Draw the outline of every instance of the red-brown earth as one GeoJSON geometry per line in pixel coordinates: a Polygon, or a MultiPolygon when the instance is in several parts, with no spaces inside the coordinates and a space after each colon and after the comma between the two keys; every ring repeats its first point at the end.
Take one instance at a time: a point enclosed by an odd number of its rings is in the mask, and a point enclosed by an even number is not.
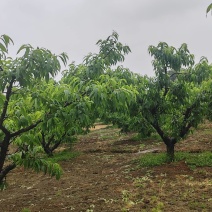
{"type": "MultiPolygon", "coordinates": [[[[59,181],[42,174],[37,174],[32,171],[26,170],[20,167],[14,170],[8,175],[7,180],[9,187],[0,193],[0,212],[30,211],[35,212],[43,211],[48,212],[70,211],[81,212],[111,212],[118,211],[122,212],[129,211],[133,212],[148,211],[164,211],[168,212],[191,211],[212,211],[212,167],[197,167],[192,169],[183,161],[163,165],[151,168],[140,168],[136,161],[145,151],[154,154],[165,151],[165,147],[163,143],[156,139],[147,139],[141,140],[135,139],[135,134],[119,135],[119,130],[114,128],[104,128],[107,126],[98,126],[87,135],[79,137],[79,141],[74,145],[73,151],[81,152],[79,156],[71,160],[60,162],[62,168],[64,173],[59,181]]],[[[206,123],[199,128],[195,133],[191,135],[185,140],[176,145],[176,151],[200,152],[212,150],[212,124],[206,123]]]]}

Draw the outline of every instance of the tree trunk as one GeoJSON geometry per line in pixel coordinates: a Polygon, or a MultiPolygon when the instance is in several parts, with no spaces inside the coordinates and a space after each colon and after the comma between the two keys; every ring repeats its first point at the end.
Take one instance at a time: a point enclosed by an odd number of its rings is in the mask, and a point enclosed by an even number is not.
{"type": "Polygon", "coordinates": [[[53,156],[53,152],[56,148],[57,150],[57,148],[61,143],[62,140],[61,140],[57,142],[51,147],[50,148],[51,143],[50,142],[46,143],[48,144],[42,145],[45,152],[49,157],[53,156]]]}
{"type": "Polygon", "coordinates": [[[49,146],[48,145],[44,145],[46,146],[43,146],[43,148],[45,152],[48,156],[49,157],[53,156],[53,152],[49,146]]]}
{"type": "Polygon", "coordinates": [[[5,136],[4,139],[1,144],[0,149],[0,174],[2,173],[3,169],[7,154],[9,143],[10,139],[9,136],[5,136]]]}
{"type": "Polygon", "coordinates": [[[1,143],[0,150],[0,184],[4,183],[3,182],[4,177],[5,178],[8,172],[14,168],[15,168],[14,165],[9,165],[4,168],[4,164],[7,156],[7,153],[9,145],[10,140],[10,136],[6,135],[4,138],[3,142],[1,143]]]}
{"type": "Polygon", "coordinates": [[[58,141],[54,139],[54,135],[49,138],[47,143],[44,132],[42,132],[42,137],[41,144],[45,152],[49,157],[53,156],[53,151],[61,144],[62,140],[62,138],[67,134],[65,133],[64,133],[60,141],[59,139],[58,141]]]}
{"type": "Polygon", "coordinates": [[[169,140],[165,142],[167,151],[167,159],[169,163],[173,162],[174,160],[174,151],[175,143],[176,143],[174,139],[169,139],[169,140]]]}

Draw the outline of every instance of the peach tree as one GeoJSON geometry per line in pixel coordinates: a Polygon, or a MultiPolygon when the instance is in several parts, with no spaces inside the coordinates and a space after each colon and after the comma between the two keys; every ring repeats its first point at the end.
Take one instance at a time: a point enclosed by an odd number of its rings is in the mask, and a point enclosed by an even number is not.
{"type": "Polygon", "coordinates": [[[144,123],[149,125],[161,138],[166,145],[168,161],[174,161],[174,150],[175,144],[184,138],[203,121],[206,117],[211,96],[211,80],[212,66],[208,64],[207,58],[201,58],[199,63],[195,64],[193,55],[189,51],[186,44],[183,44],[177,49],[161,41],[157,46],[149,46],[149,52],[153,59],[152,63],[154,68],[155,73],[155,77],[148,77],[141,83],[137,85],[137,89],[138,93],[137,98],[137,102],[138,112],[136,116],[141,115],[144,120],[144,123]]]}
{"type": "Polygon", "coordinates": [[[86,56],[81,64],[77,65],[73,63],[69,65],[69,69],[63,72],[63,77],[61,81],[62,83],[67,84],[74,88],[78,90],[78,94],[82,96],[87,96],[92,102],[91,107],[92,109],[89,116],[94,120],[98,118],[105,120],[108,115],[114,112],[118,112],[123,114],[128,112],[128,107],[135,99],[135,88],[131,85],[124,78],[122,79],[117,75],[113,74],[119,70],[124,70],[123,66],[116,66],[124,61],[126,55],[131,51],[128,45],[124,45],[118,40],[119,36],[116,32],[114,32],[104,40],[100,40],[96,43],[99,47],[99,52],[92,54],[91,53],[86,56]]]}
{"type": "Polygon", "coordinates": [[[33,92],[32,100],[37,107],[42,108],[42,113],[45,114],[44,118],[41,124],[33,130],[34,137],[29,139],[38,145],[40,144],[47,155],[52,156],[55,149],[59,147],[63,143],[72,143],[74,136],[78,134],[89,132],[89,128],[94,125],[97,118],[102,118],[109,109],[126,111],[123,109],[127,109],[127,103],[129,103],[133,96],[131,89],[127,84],[118,78],[112,77],[106,72],[111,71],[111,66],[124,60],[124,55],[129,52],[129,47],[123,45],[119,42],[117,33],[113,32],[114,33],[105,40],[99,40],[97,43],[100,48],[99,53],[87,55],[82,64],[76,65],[73,63],[69,65],[69,69],[64,71],[62,79],[58,82],[51,80],[47,83],[44,80],[34,85],[34,89],[41,92],[33,92]]]}
{"type": "MultiPolygon", "coordinates": [[[[60,70],[60,59],[64,62],[66,62],[67,58],[66,54],[57,55],[53,54],[48,50],[43,48],[38,48],[34,49],[31,45],[22,45],[18,51],[18,55],[14,60],[8,56],[8,47],[10,43],[13,43],[12,39],[6,35],[2,35],[0,39],[0,109],[0,184],[3,186],[8,173],[17,166],[23,166],[26,168],[31,168],[38,172],[38,171],[42,171],[58,178],[61,176],[61,169],[58,164],[51,163],[39,157],[41,150],[40,146],[33,142],[34,138],[33,130],[48,120],[48,108],[49,102],[44,100],[42,105],[39,105],[35,99],[36,94],[44,92],[37,86],[44,79],[47,83],[50,78],[55,76],[60,70]]],[[[39,101],[43,98],[38,97],[39,101]]]]}

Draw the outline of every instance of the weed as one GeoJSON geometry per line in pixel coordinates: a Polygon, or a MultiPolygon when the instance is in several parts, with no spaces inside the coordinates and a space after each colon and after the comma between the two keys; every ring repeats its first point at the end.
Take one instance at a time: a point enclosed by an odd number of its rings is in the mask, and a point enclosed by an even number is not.
{"type": "Polygon", "coordinates": [[[208,171],[201,169],[197,170],[195,170],[195,172],[202,175],[207,176],[210,174],[208,171]]]}
{"type": "Polygon", "coordinates": [[[111,204],[115,202],[117,202],[119,201],[115,199],[111,199],[99,198],[99,200],[101,200],[105,202],[107,204],[111,204]]]}
{"type": "Polygon", "coordinates": [[[199,202],[190,202],[189,204],[189,208],[193,210],[197,210],[198,208],[201,209],[205,209],[206,207],[207,206],[203,203],[199,202]]]}
{"type": "Polygon", "coordinates": [[[0,184],[0,191],[1,191],[5,190],[8,186],[7,181],[6,183],[6,179],[1,183],[0,184]]]}
{"type": "Polygon", "coordinates": [[[201,153],[196,153],[191,156],[193,157],[188,157],[186,160],[187,164],[192,165],[199,166],[197,167],[208,166],[212,166],[212,153],[210,152],[205,152],[201,153]]]}
{"type": "Polygon", "coordinates": [[[115,138],[116,137],[118,137],[118,135],[115,135],[111,134],[113,135],[109,134],[104,134],[102,135],[101,135],[99,139],[102,140],[111,140],[115,138]]]}
{"type": "Polygon", "coordinates": [[[62,191],[60,190],[56,192],[56,196],[62,196],[62,191]]]}
{"type": "Polygon", "coordinates": [[[164,206],[163,202],[158,202],[156,207],[152,209],[152,212],[162,212],[164,208],[164,206]]]}
{"type": "Polygon", "coordinates": [[[77,157],[78,155],[79,157],[79,153],[77,152],[73,152],[69,150],[65,150],[61,152],[59,152],[54,154],[53,157],[50,157],[46,160],[50,161],[54,163],[56,163],[60,161],[66,161],[77,157]]]}
{"type": "Polygon", "coordinates": [[[31,212],[31,210],[27,208],[24,208],[20,211],[23,212],[31,212]]]}
{"type": "Polygon", "coordinates": [[[123,208],[122,207],[121,212],[129,212],[129,209],[125,208],[123,208]]]}
{"type": "Polygon", "coordinates": [[[140,144],[139,147],[140,150],[142,150],[147,146],[144,144],[140,144]]]}
{"type": "Polygon", "coordinates": [[[166,163],[167,160],[167,156],[163,153],[156,154],[146,153],[148,154],[144,154],[139,160],[139,165],[142,167],[152,167],[162,165],[162,164],[166,163]]]}
{"type": "Polygon", "coordinates": [[[190,197],[192,197],[192,193],[195,191],[192,189],[186,189],[182,194],[182,198],[185,200],[189,198],[190,197]]]}
{"type": "Polygon", "coordinates": [[[126,190],[123,190],[122,193],[122,201],[124,202],[128,202],[130,197],[130,192],[126,190]]]}
{"type": "MultiPolygon", "coordinates": [[[[212,153],[210,152],[194,153],[182,152],[178,152],[176,153],[175,154],[175,162],[183,160],[188,164],[191,169],[195,169],[198,165],[198,167],[207,166],[212,166],[212,153]]],[[[144,154],[139,160],[139,166],[144,167],[152,167],[161,165],[166,163],[167,162],[167,158],[166,153],[160,153],[156,154],[146,153],[148,154],[144,154]]]]}
{"type": "Polygon", "coordinates": [[[137,134],[133,136],[132,140],[137,141],[153,140],[156,140],[161,141],[161,140],[160,136],[154,133],[153,133],[148,137],[149,136],[145,136],[139,133],[137,133],[137,134]]]}
{"type": "Polygon", "coordinates": [[[163,179],[161,181],[160,179],[159,186],[159,192],[160,194],[163,193],[163,189],[166,184],[167,180],[163,179]]]}
{"type": "Polygon", "coordinates": [[[147,184],[147,183],[151,182],[150,183],[152,182],[151,177],[149,174],[146,174],[145,176],[138,178],[140,177],[135,178],[134,182],[135,186],[145,188],[147,184]]]}
{"type": "Polygon", "coordinates": [[[95,207],[95,205],[93,204],[91,205],[90,205],[89,209],[86,210],[86,212],[93,212],[95,207]]]}
{"type": "Polygon", "coordinates": [[[127,212],[131,210],[129,210],[133,205],[137,204],[135,202],[131,200],[131,199],[133,195],[132,193],[131,193],[127,190],[123,190],[122,193],[122,200],[125,204],[125,208],[124,206],[121,210],[123,212],[127,212]]]}
{"type": "Polygon", "coordinates": [[[211,135],[212,133],[211,129],[204,129],[203,134],[207,135],[211,135]]]}

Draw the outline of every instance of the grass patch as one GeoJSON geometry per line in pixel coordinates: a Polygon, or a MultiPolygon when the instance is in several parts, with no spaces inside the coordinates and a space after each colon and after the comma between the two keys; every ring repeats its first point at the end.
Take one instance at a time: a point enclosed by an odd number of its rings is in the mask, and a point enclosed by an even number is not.
{"type": "Polygon", "coordinates": [[[51,157],[47,158],[47,160],[51,162],[56,163],[60,161],[65,161],[70,160],[74,158],[75,158],[81,154],[78,152],[73,152],[69,150],[66,150],[56,153],[51,157]]]}
{"type": "Polygon", "coordinates": [[[204,152],[202,153],[195,153],[191,154],[190,152],[191,157],[186,158],[186,161],[188,165],[199,166],[197,167],[208,166],[212,166],[212,152],[204,152]]]}
{"type": "Polygon", "coordinates": [[[166,163],[167,159],[167,157],[165,153],[151,154],[153,153],[146,153],[148,154],[144,154],[138,161],[139,162],[139,166],[144,167],[152,167],[161,165],[165,163],[166,163]]]}
{"type": "MultiPolygon", "coordinates": [[[[181,152],[176,152],[175,155],[175,162],[183,160],[190,166],[196,166],[200,167],[207,166],[212,166],[212,153],[210,152],[195,153],[181,152]]],[[[167,163],[167,158],[166,153],[160,153],[156,154],[148,153],[149,154],[145,154],[138,160],[139,166],[144,167],[152,167],[162,165],[166,163],[167,163]]]]}
{"type": "Polygon", "coordinates": [[[31,212],[31,210],[27,208],[24,208],[20,211],[23,212],[31,212]]]}
{"type": "Polygon", "coordinates": [[[204,129],[204,130],[200,132],[203,134],[208,135],[212,135],[212,130],[210,129],[204,129]]]}
{"type": "Polygon", "coordinates": [[[136,134],[132,137],[133,142],[134,141],[142,141],[155,140],[162,141],[159,135],[154,133],[153,133],[149,136],[143,136],[142,134],[138,133],[136,134]]]}

